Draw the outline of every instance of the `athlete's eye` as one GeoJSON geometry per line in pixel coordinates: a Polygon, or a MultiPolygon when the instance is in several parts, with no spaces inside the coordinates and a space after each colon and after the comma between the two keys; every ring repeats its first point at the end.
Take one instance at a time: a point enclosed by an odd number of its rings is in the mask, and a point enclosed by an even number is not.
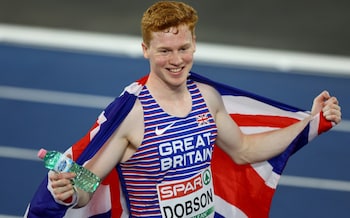
{"type": "Polygon", "coordinates": [[[170,52],[170,50],[166,49],[160,49],[159,52],[163,54],[166,54],[170,52]]]}

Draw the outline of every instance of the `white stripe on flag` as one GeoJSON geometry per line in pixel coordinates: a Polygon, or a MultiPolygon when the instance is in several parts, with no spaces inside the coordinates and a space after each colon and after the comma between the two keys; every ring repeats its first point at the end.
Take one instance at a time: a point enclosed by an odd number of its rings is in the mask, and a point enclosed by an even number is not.
{"type": "Polygon", "coordinates": [[[86,206],[81,208],[75,209],[68,209],[66,214],[65,217],[89,217],[100,214],[103,214],[111,210],[111,205],[110,190],[108,185],[103,185],[101,184],[94,194],[92,199],[90,200],[89,205],[91,206],[86,206]]]}
{"type": "Polygon", "coordinates": [[[252,164],[251,164],[255,171],[258,173],[260,177],[264,179],[266,185],[273,189],[276,189],[277,186],[280,178],[280,175],[274,172],[273,171],[273,167],[266,161],[258,163],[252,164]]]}
{"type": "Polygon", "coordinates": [[[248,216],[242,211],[238,208],[225,201],[225,200],[216,195],[215,196],[215,211],[219,213],[221,216],[226,217],[244,218],[248,218],[248,216]]]}
{"type": "Polygon", "coordinates": [[[266,115],[275,116],[277,115],[285,117],[289,117],[294,118],[299,120],[305,118],[307,114],[307,113],[302,111],[298,112],[291,112],[280,109],[273,106],[247,97],[237,96],[231,96],[224,95],[222,97],[224,101],[225,107],[228,113],[233,114],[237,113],[241,114],[254,115],[266,115]]]}
{"type": "Polygon", "coordinates": [[[308,140],[309,142],[313,140],[314,138],[318,136],[318,130],[320,122],[320,114],[317,114],[317,115],[313,117],[313,118],[310,122],[309,127],[309,131],[308,140]]]}

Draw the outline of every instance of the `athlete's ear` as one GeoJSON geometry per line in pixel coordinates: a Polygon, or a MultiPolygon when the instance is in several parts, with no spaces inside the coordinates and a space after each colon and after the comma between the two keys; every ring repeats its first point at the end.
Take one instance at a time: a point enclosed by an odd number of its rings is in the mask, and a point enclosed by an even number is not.
{"type": "Polygon", "coordinates": [[[148,59],[149,58],[148,51],[148,47],[143,41],[141,45],[142,45],[143,54],[144,58],[148,59]]]}
{"type": "Polygon", "coordinates": [[[192,38],[193,50],[194,53],[196,50],[196,35],[194,34],[192,38]]]}

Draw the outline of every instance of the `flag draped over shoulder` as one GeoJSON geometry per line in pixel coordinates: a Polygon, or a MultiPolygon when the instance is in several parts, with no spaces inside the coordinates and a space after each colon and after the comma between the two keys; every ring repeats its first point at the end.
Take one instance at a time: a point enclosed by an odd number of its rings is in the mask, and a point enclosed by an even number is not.
{"type": "MultiPolygon", "coordinates": [[[[325,120],[320,113],[308,125],[292,142],[282,154],[265,162],[245,165],[236,165],[219,147],[215,146],[213,154],[212,167],[215,197],[215,217],[260,218],[268,217],[271,201],[281,175],[289,158],[293,154],[322,132],[329,130],[332,126],[331,122],[325,120]]],[[[238,125],[244,133],[248,134],[266,131],[285,127],[309,116],[307,112],[291,106],[238,89],[212,81],[195,73],[191,73],[190,78],[196,81],[208,84],[216,88],[222,96],[226,108],[229,114],[238,125]]],[[[56,202],[49,191],[48,176],[41,183],[26,211],[25,217],[49,217],[53,218],[64,217],[94,217],[98,218],[111,217],[128,217],[128,213],[123,195],[120,189],[117,171],[113,170],[100,186],[87,206],[79,209],[73,209],[56,202]]],[[[90,130],[82,139],[72,146],[65,152],[72,154],[74,160],[79,164],[83,164],[94,156],[125,118],[133,106],[137,97],[148,77],[146,76],[125,88],[124,92],[118,97],[101,113],[96,122],[90,130]]]]}

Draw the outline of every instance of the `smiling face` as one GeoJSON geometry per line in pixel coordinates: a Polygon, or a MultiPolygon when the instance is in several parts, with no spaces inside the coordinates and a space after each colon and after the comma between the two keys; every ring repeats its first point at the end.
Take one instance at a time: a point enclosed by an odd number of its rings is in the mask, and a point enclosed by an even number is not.
{"type": "Polygon", "coordinates": [[[150,65],[150,78],[160,82],[170,87],[175,87],[184,85],[191,69],[193,64],[193,57],[196,47],[195,38],[187,25],[184,24],[177,27],[171,27],[165,30],[156,32],[152,32],[152,36],[148,46],[142,42],[143,53],[145,58],[149,59],[150,65]]]}
{"type": "Polygon", "coordinates": [[[195,28],[198,18],[196,10],[190,6],[182,2],[172,1],[158,1],[145,11],[141,20],[141,28],[143,41],[142,45],[144,57],[150,60],[150,74],[146,86],[155,88],[159,90],[169,91],[169,87],[173,91],[179,87],[184,87],[186,86],[185,82],[187,78],[188,74],[192,67],[193,58],[193,54],[195,51],[195,28]]]}

